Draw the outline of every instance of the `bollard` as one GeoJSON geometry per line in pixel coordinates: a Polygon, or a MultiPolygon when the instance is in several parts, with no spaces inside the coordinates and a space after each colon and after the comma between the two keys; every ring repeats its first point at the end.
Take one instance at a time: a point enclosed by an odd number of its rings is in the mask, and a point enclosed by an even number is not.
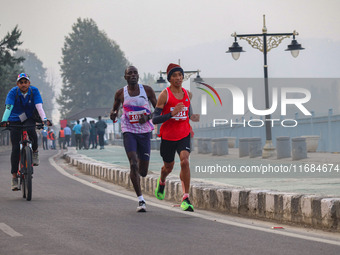
{"type": "Polygon", "coordinates": [[[156,139],[156,150],[160,150],[161,139],[156,139]]]}
{"type": "Polygon", "coordinates": [[[228,147],[231,148],[235,148],[236,142],[236,137],[226,137],[228,140],[228,147]]]}
{"type": "Polygon", "coordinates": [[[203,146],[203,138],[197,138],[197,149],[198,147],[197,152],[198,154],[202,154],[203,152],[203,148],[202,150],[203,146]]]}
{"type": "Polygon", "coordinates": [[[211,138],[203,138],[202,141],[202,154],[207,154],[211,153],[211,138]]]}
{"type": "Polygon", "coordinates": [[[293,160],[297,160],[307,158],[307,153],[306,138],[298,137],[294,137],[296,138],[292,138],[292,158],[293,160]]]}
{"type": "Polygon", "coordinates": [[[301,137],[306,138],[307,153],[308,152],[316,152],[318,147],[318,141],[319,143],[320,136],[315,135],[312,135],[308,136],[303,136],[301,137]]]}
{"type": "Polygon", "coordinates": [[[262,156],[262,146],[261,139],[260,137],[257,137],[253,138],[248,138],[249,153],[249,157],[251,158],[260,157],[262,156]]]}
{"type": "Polygon", "coordinates": [[[212,155],[217,155],[217,148],[218,138],[213,138],[211,141],[212,155]]]}
{"type": "Polygon", "coordinates": [[[212,155],[216,155],[220,156],[224,155],[228,155],[228,138],[224,137],[226,138],[215,138],[211,140],[212,151],[212,155]]]}
{"type": "Polygon", "coordinates": [[[157,148],[157,146],[156,141],[157,143],[156,139],[151,139],[150,144],[151,142],[151,150],[156,150],[157,148]]]}
{"type": "Polygon", "coordinates": [[[190,143],[190,150],[192,153],[195,149],[195,139],[192,137],[191,136],[190,143]]]}
{"type": "Polygon", "coordinates": [[[242,157],[249,156],[249,144],[248,139],[250,138],[239,138],[239,157],[242,157]]]}
{"type": "Polygon", "coordinates": [[[292,157],[291,156],[291,150],[290,141],[290,137],[277,137],[276,139],[277,159],[286,158],[292,157]]]}

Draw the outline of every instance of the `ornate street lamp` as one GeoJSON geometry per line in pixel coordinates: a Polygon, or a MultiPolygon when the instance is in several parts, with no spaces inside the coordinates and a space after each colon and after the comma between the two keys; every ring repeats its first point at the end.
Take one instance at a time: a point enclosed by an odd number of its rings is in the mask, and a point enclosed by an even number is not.
{"type": "Polygon", "coordinates": [[[237,41],[237,37],[235,35],[235,40],[233,44],[229,49],[229,50],[225,52],[227,53],[231,53],[234,60],[238,60],[240,56],[241,51],[242,52],[246,52],[244,51],[243,51],[242,47],[240,47],[237,41]]]}
{"type": "MultiPolygon", "coordinates": [[[[263,15],[263,28],[261,34],[244,34],[240,35],[236,34],[236,32],[231,35],[235,40],[233,44],[226,53],[231,53],[233,58],[236,60],[239,58],[241,52],[244,52],[237,42],[237,38],[245,40],[254,48],[260,50],[264,55],[264,74],[265,96],[265,105],[266,109],[269,109],[268,75],[267,52],[274,48],[278,47],[285,38],[289,38],[293,35],[293,40],[286,50],[287,51],[291,51],[292,57],[298,57],[299,51],[305,49],[295,40],[295,36],[299,34],[295,31],[292,33],[267,33],[267,29],[265,23],[265,15],[263,15]]],[[[272,144],[272,140],[271,125],[270,121],[266,121],[266,143],[263,149],[263,153],[262,157],[267,158],[275,155],[275,149],[272,144]]],[[[272,115],[265,115],[266,120],[270,119],[272,115]]]]}

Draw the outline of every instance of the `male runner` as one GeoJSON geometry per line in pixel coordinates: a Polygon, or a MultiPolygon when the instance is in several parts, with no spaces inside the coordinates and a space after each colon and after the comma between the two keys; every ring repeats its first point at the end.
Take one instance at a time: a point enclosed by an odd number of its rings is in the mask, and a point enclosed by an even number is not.
{"type": "Polygon", "coordinates": [[[145,201],[142,195],[140,184],[140,176],[144,177],[147,175],[150,156],[150,142],[152,130],[154,129],[153,125],[150,120],[151,118],[151,112],[149,100],[155,108],[156,104],[156,99],[155,94],[152,88],[138,83],[139,76],[137,68],[133,66],[126,67],[124,78],[127,80],[127,85],[116,92],[113,107],[111,111],[110,117],[115,123],[118,111],[120,105],[123,104],[123,113],[121,117],[121,127],[123,134],[123,140],[126,153],[130,163],[130,177],[137,196],[138,198],[139,204],[137,208],[137,212],[146,212],[146,206],[145,201]]]}
{"type": "Polygon", "coordinates": [[[187,211],[195,211],[189,200],[190,176],[189,158],[190,152],[190,129],[189,118],[193,121],[199,121],[199,114],[192,114],[190,103],[191,93],[182,88],[182,84],[184,76],[184,71],[179,65],[173,64],[169,64],[167,71],[167,78],[170,83],[170,86],[163,90],[159,96],[153,116],[153,123],[156,124],[163,123],[160,129],[161,142],[160,153],[165,163],[161,169],[161,175],[157,181],[157,186],[155,191],[155,195],[158,199],[163,200],[165,196],[165,180],[172,170],[174,165],[174,161],[176,150],[179,155],[181,168],[180,176],[183,194],[181,206],[182,210],[187,211]]]}

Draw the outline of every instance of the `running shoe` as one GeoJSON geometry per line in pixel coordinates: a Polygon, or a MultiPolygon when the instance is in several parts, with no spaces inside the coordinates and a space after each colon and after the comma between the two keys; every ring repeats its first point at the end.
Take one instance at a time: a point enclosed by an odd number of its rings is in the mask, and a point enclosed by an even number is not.
{"type": "Polygon", "coordinates": [[[19,190],[18,185],[18,178],[12,178],[11,187],[12,191],[15,191],[19,190]]]}
{"type": "Polygon", "coordinates": [[[157,199],[162,200],[164,199],[165,195],[165,185],[160,185],[160,176],[157,180],[157,185],[155,191],[155,195],[157,199]]]}
{"type": "Polygon", "coordinates": [[[33,160],[33,164],[34,166],[38,166],[40,162],[39,163],[39,158],[38,151],[34,152],[33,152],[32,158],[33,160]]]}
{"type": "Polygon", "coordinates": [[[143,201],[139,201],[139,206],[137,208],[137,212],[146,212],[146,204],[144,200],[143,201]]]}
{"type": "Polygon", "coordinates": [[[181,209],[184,211],[189,211],[193,212],[194,210],[194,208],[191,204],[188,198],[186,198],[182,201],[181,205],[181,209]]]}

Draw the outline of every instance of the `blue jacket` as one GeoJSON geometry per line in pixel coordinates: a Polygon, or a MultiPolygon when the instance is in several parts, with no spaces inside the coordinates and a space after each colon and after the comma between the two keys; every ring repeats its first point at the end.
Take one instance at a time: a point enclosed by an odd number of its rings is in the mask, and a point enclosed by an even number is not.
{"type": "Polygon", "coordinates": [[[20,121],[20,120],[19,116],[24,113],[26,114],[27,118],[30,118],[33,114],[34,109],[35,111],[35,104],[43,103],[39,90],[35,87],[34,86],[30,86],[27,93],[25,97],[24,96],[20,90],[16,87],[12,88],[9,92],[6,99],[5,104],[8,105],[13,105],[13,108],[10,115],[8,119],[8,121],[20,121]],[[33,95],[31,94],[33,91],[33,95]]]}
{"type": "Polygon", "coordinates": [[[82,125],[80,124],[76,124],[73,128],[72,130],[76,133],[74,134],[81,134],[81,129],[82,125]]]}

